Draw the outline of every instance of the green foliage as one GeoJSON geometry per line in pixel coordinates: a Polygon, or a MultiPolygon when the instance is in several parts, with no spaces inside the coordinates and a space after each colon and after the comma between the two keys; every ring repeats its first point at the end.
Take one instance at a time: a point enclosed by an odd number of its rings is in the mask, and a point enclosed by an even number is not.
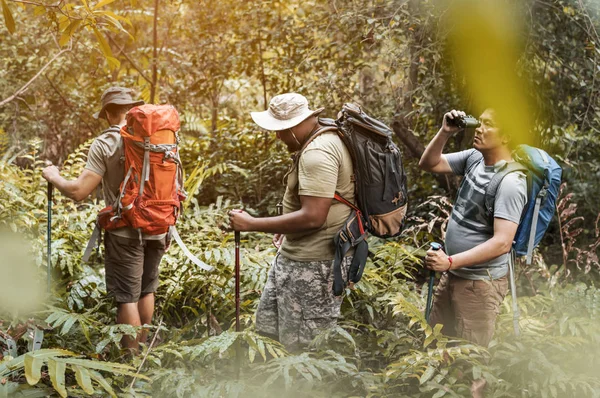
{"type": "MultiPolygon", "coordinates": [[[[92,380],[113,397],[117,397],[113,389],[104,377],[99,371],[133,376],[135,369],[130,366],[116,363],[95,361],[77,358],[77,354],[66,350],[58,349],[42,349],[25,354],[13,359],[8,359],[0,363],[0,377],[5,377],[16,372],[23,371],[29,384],[34,385],[38,383],[42,376],[42,368],[45,364],[53,387],[62,397],[68,397],[65,381],[65,373],[68,366],[75,375],[77,383],[86,394],[95,394],[92,380]]],[[[138,377],[146,379],[146,376],[138,375],[138,377]]]]}
{"type": "MultiPolygon", "coordinates": [[[[533,266],[519,265],[518,285],[522,338],[513,337],[510,297],[504,303],[495,338],[488,350],[440,334],[440,328],[427,325],[422,315],[427,291],[421,260],[428,242],[443,240],[452,201],[439,191],[445,182],[420,174],[413,159],[421,154],[401,137],[408,132],[422,145],[436,132],[444,111],[455,108],[477,111],[448,44],[448,27],[438,23],[448,10],[445,2],[412,0],[332,2],[317,0],[158,2],[156,59],[153,37],[153,0],[43,3],[1,0],[4,24],[0,29],[0,91],[12,95],[48,65],[26,89],[0,109],[0,227],[24,236],[39,269],[38,279],[45,283],[46,182],[40,176],[46,158],[62,165],[61,175],[73,180],[83,171],[89,146],[104,124],[92,118],[104,88],[115,84],[133,87],[149,102],[156,72],[157,103],[175,104],[182,117],[182,154],[189,196],[177,228],[191,251],[216,268],[212,273],[198,270],[174,244],[162,260],[155,312],[163,327],[144,326],[158,337],[156,346],[143,345],[142,357],[128,358],[120,349],[121,338],[138,334],[141,329],[114,324],[114,303],[106,297],[102,248],[95,252],[89,265],[80,260],[101,204],[97,198],[75,204],[55,191],[52,222],[51,295],[47,310],[0,320],[0,396],[43,396],[51,394],[145,396],[370,396],[419,397],[468,396],[471,381],[485,376],[490,397],[598,397],[599,353],[597,197],[600,193],[598,143],[598,5],[589,1],[564,0],[515,2],[515,13],[526,16],[525,45],[518,49],[517,72],[533,82],[527,98],[537,105],[532,115],[537,141],[563,163],[568,184],[560,198],[558,227],[553,226],[533,266]],[[361,283],[347,291],[337,327],[320,332],[306,353],[289,353],[278,343],[254,332],[253,318],[274,254],[269,235],[247,233],[242,238],[241,320],[244,332],[234,333],[233,234],[224,229],[228,210],[242,206],[255,215],[271,215],[283,192],[282,179],[289,165],[289,155],[271,132],[260,131],[250,120],[249,111],[262,110],[274,94],[294,90],[307,96],[312,107],[327,106],[323,116],[334,117],[344,101],[358,101],[375,116],[393,125],[404,146],[410,186],[411,211],[403,239],[385,241],[370,238],[371,257],[361,283]],[[33,328],[44,329],[44,350],[26,352],[33,328]],[[7,345],[14,339],[19,357],[10,358],[7,345]],[[132,373],[139,368],[141,374],[130,389],[132,373]]],[[[449,144],[450,150],[468,147],[470,136],[463,133],[449,144]]],[[[458,23],[469,24],[468,11],[458,23]]]]}

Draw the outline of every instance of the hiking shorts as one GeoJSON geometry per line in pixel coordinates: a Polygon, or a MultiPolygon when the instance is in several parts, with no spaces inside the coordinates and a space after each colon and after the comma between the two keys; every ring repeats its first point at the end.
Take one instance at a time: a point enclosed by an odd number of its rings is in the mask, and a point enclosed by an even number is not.
{"type": "Polygon", "coordinates": [[[139,239],[132,239],[115,235],[108,232],[104,234],[106,282],[108,295],[114,297],[117,303],[136,303],[144,295],[155,292],[158,286],[159,265],[166,248],[166,238],[159,240],[144,240],[141,245],[139,239]]]}
{"type": "MultiPolygon", "coordinates": [[[[333,260],[321,261],[292,261],[279,253],[274,260],[256,312],[256,327],[258,332],[278,340],[289,350],[293,351],[308,345],[320,331],[335,326],[339,316],[343,296],[335,297],[332,292],[333,284],[333,260]]],[[[346,257],[341,264],[344,281],[347,281],[347,276],[352,257],[346,257]]]]}
{"type": "Polygon", "coordinates": [[[449,273],[444,273],[435,291],[433,306],[429,322],[433,326],[439,323],[443,324],[442,333],[464,339],[483,346],[487,347],[494,334],[496,318],[500,311],[500,307],[508,291],[508,276],[493,280],[471,280],[458,277],[449,273]]]}

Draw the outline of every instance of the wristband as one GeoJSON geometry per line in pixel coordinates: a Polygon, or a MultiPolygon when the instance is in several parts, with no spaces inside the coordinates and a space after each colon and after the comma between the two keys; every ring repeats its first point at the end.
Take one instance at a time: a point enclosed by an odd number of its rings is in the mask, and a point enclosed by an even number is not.
{"type": "Polygon", "coordinates": [[[451,270],[453,262],[453,260],[451,256],[448,256],[447,258],[449,262],[449,265],[448,269],[444,272],[447,272],[451,270]]]}

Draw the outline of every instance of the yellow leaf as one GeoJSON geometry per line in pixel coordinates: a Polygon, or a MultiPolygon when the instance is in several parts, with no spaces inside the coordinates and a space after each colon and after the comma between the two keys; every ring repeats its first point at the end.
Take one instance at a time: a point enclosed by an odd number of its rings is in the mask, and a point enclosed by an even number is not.
{"type": "Polygon", "coordinates": [[[117,59],[113,57],[106,57],[106,59],[109,65],[112,69],[116,69],[120,67],[120,61],[117,59]]]}
{"type": "Polygon", "coordinates": [[[86,0],[82,0],[82,2],[87,10],[90,11],[91,11],[88,4],[86,0]]]}
{"type": "Polygon", "coordinates": [[[36,6],[34,9],[34,16],[40,16],[46,14],[46,9],[44,6],[40,5],[41,6],[36,6]]]}
{"type": "Polygon", "coordinates": [[[89,394],[93,394],[94,392],[93,386],[91,380],[90,374],[88,369],[75,365],[71,365],[75,373],[76,379],[78,384],[85,392],[89,394]]]}
{"type": "Polygon", "coordinates": [[[95,10],[111,3],[115,1],[116,0],[102,0],[92,8],[95,10]]]}
{"type": "Polygon", "coordinates": [[[7,29],[11,34],[15,32],[15,22],[11,12],[8,6],[5,1],[6,0],[2,0],[2,6],[4,19],[7,29]]]}
{"type": "Polygon", "coordinates": [[[65,379],[66,363],[59,360],[52,359],[48,358],[48,372],[50,376],[51,381],[54,388],[62,397],[66,398],[68,395],[65,386],[65,379]]]}
{"type": "Polygon", "coordinates": [[[82,21],[80,20],[73,20],[65,30],[64,32],[70,36],[68,37],[72,37],[73,35],[77,30],[81,24],[82,21]]]}
{"type": "Polygon", "coordinates": [[[111,386],[103,377],[99,372],[94,371],[90,371],[90,374],[93,379],[107,392],[111,395],[111,397],[117,398],[117,396],[111,386]]]}
{"type": "Polygon", "coordinates": [[[24,360],[24,366],[25,374],[27,381],[31,386],[37,384],[41,377],[41,368],[43,364],[43,359],[35,356],[35,352],[30,352],[25,355],[24,360]]]}
{"type": "Polygon", "coordinates": [[[65,33],[63,33],[60,38],[59,41],[59,46],[63,47],[64,46],[69,42],[70,38],[69,34],[65,33]]]}
{"type": "Polygon", "coordinates": [[[113,13],[115,12],[109,11],[103,11],[103,15],[104,14],[111,17],[115,19],[123,22],[129,25],[129,26],[133,26],[129,18],[113,13]]]}
{"type": "Polygon", "coordinates": [[[102,33],[96,28],[94,26],[94,33],[100,45],[102,52],[106,58],[113,57],[112,51],[106,39],[102,33]]]}

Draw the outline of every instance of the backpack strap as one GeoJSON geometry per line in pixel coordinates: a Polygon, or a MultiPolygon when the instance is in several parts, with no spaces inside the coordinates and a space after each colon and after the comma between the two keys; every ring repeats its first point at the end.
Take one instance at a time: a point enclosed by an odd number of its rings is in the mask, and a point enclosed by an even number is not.
{"type": "MultiPolygon", "coordinates": [[[[102,230],[98,223],[96,222],[94,229],[90,238],[87,244],[82,257],[82,261],[87,263],[95,247],[100,244],[102,237],[102,230]]],[[[110,127],[102,131],[101,135],[108,133],[120,133],[121,126],[117,125],[111,125],[110,127]]],[[[120,196],[118,196],[114,205],[116,206],[118,201],[120,210],[120,196]]],[[[122,138],[119,143],[121,147],[121,152],[123,152],[122,138]]],[[[104,178],[101,182],[104,189],[104,178]]]]}
{"type": "Polygon", "coordinates": [[[293,161],[292,165],[289,170],[285,175],[283,179],[285,186],[288,177],[294,170],[298,164],[301,156],[303,152],[306,148],[317,136],[322,134],[326,132],[336,131],[337,133],[338,129],[336,126],[323,126],[315,131],[309,135],[299,150],[292,157],[293,161]]]}
{"type": "Polygon", "coordinates": [[[485,196],[485,209],[488,216],[492,217],[494,212],[494,204],[497,192],[505,176],[511,173],[518,172],[523,172],[527,176],[528,172],[527,168],[521,164],[517,162],[509,162],[498,171],[492,178],[486,189],[485,196]]]}
{"type": "Polygon", "coordinates": [[[82,257],[82,261],[86,263],[87,263],[93,251],[96,246],[96,243],[100,241],[101,237],[101,228],[98,223],[97,221],[96,224],[92,234],[89,240],[83,255],[82,257]]]}
{"type": "Polygon", "coordinates": [[[318,136],[324,133],[334,131],[338,132],[338,128],[335,126],[325,126],[318,129],[309,135],[298,152],[296,154],[298,160],[303,152],[312,141],[318,136]]]}
{"type": "Polygon", "coordinates": [[[111,125],[111,126],[104,130],[103,131],[101,134],[109,133],[110,132],[114,132],[119,133],[121,129],[122,128],[118,125],[111,125]]]}
{"type": "MultiPolygon", "coordinates": [[[[345,286],[341,265],[344,258],[349,250],[354,247],[355,251],[348,272],[348,282],[357,283],[361,279],[369,253],[367,239],[366,241],[367,234],[364,229],[364,225],[362,215],[359,210],[355,210],[351,214],[342,227],[334,237],[335,257],[334,256],[333,269],[334,278],[333,285],[333,293],[336,297],[341,295],[345,286]]],[[[348,202],[347,202],[348,206],[355,207],[348,202]]]]}
{"type": "Polygon", "coordinates": [[[466,175],[472,170],[474,166],[480,162],[483,158],[483,155],[477,150],[475,150],[472,154],[467,157],[466,162],[464,175],[466,175]]]}

